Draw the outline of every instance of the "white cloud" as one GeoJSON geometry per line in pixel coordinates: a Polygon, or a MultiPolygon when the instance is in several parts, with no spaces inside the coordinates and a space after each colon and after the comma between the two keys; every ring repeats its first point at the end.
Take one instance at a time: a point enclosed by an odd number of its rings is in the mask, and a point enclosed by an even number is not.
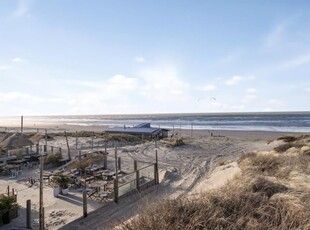
{"type": "Polygon", "coordinates": [[[0,102],[8,103],[9,102],[20,102],[39,103],[49,102],[54,103],[62,102],[62,99],[58,98],[49,98],[39,97],[24,93],[18,92],[10,92],[6,93],[0,93],[0,102]]]}
{"type": "Polygon", "coordinates": [[[246,92],[250,94],[253,94],[257,92],[258,91],[254,88],[250,88],[246,89],[246,92]]]}
{"type": "Polygon", "coordinates": [[[145,58],[142,56],[138,56],[134,57],[134,60],[135,62],[144,63],[146,62],[145,58]]]}
{"type": "Polygon", "coordinates": [[[139,102],[131,101],[130,97],[136,94],[139,82],[137,78],[133,78],[122,75],[116,75],[106,80],[100,81],[96,80],[92,81],[72,81],[68,82],[72,87],[72,84],[82,86],[82,88],[78,90],[80,92],[73,95],[71,93],[62,96],[66,99],[68,105],[68,114],[78,114],[119,113],[134,113],[132,108],[136,106],[133,104],[139,102]]]}
{"type": "Polygon", "coordinates": [[[133,77],[129,77],[119,74],[103,80],[90,80],[86,81],[76,80],[67,81],[63,82],[64,88],[58,95],[62,97],[67,104],[66,114],[80,114],[131,113],[136,113],[169,112],[185,112],[184,102],[190,101],[191,96],[188,92],[189,85],[180,79],[175,68],[166,68],[161,66],[157,68],[144,68],[133,77]],[[67,87],[73,90],[66,92],[67,87]]]}
{"type": "Polygon", "coordinates": [[[244,81],[253,80],[256,78],[253,76],[233,76],[232,78],[228,79],[225,83],[228,85],[234,85],[240,82],[240,81],[244,81]]]}
{"type": "Polygon", "coordinates": [[[156,67],[154,68],[147,68],[140,71],[138,75],[142,81],[141,93],[145,96],[152,99],[161,100],[165,99],[166,101],[171,100],[176,101],[181,99],[186,96],[186,90],[189,86],[189,84],[181,80],[175,68],[169,67],[156,67]]]}
{"type": "MultiPolygon", "coordinates": [[[[133,91],[138,87],[139,81],[137,78],[127,77],[123,75],[118,74],[106,80],[100,81],[96,80],[90,81],[92,80],[84,81],[70,81],[67,83],[81,86],[85,87],[81,90],[89,97],[87,100],[100,100],[105,101],[118,99],[119,100],[126,98],[127,92],[133,91]],[[92,88],[91,91],[86,88],[92,88]]],[[[84,95],[82,100],[86,100],[86,96],[84,95]]],[[[67,96],[70,97],[70,95],[67,96]]]]}
{"type": "Polygon", "coordinates": [[[0,65],[0,71],[3,70],[7,70],[12,68],[12,66],[6,65],[0,65]]]}
{"type": "Polygon", "coordinates": [[[12,16],[16,18],[20,18],[28,15],[29,9],[32,2],[32,0],[19,0],[18,3],[17,7],[14,11],[12,15],[12,16]]]}
{"type": "Polygon", "coordinates": [[[306,87],[305,90],[306,92],[310,92],[310,87],[306,87]]]}
{"type": "Polygon", "coordinates": [[[116,88],[123,90],[133,90],[137,87],[138,79],[136,78],[127,77],[123,75],[116,75],[107,81],[107,82],[111,84],[107,86],[110,87],[116,88]]]}
{"type": "Polygon", "coordinates": [[[216,88],[216,86],[214,85],[208,84],[210,85],[205,85],[201,87],[198,87],[199,90],[206,91],[206,92],[215,90],[216,88]]]}
{"type": "Polygon", "coordinates": [[[11,61],[14,63],[20,63],[24,61],[22,59],[17,57],[18,58],[13,58],[11,61]]]}

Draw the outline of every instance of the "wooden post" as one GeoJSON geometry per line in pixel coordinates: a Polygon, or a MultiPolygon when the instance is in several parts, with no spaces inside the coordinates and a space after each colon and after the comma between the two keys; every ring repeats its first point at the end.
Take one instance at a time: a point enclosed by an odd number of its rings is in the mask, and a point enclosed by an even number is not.
{"type": "Polygon", "coordinates": [[[54,147],[52,145],[51,147],[51,151],[53,154],[53,151],[54,147]]]}
{"type": "Polygon", "coordinates": [[[105,140],[105,153],[107,153],[107,140],[105,140]]]}
{"type": "Polygon", "coordinates": [[[43,157],[41,154],[40,159],[40,179],[39,202],[39,229],[42,230],[44,229],[44,217],[43,200],[43,157]]]}
{"type": "Polygon", "coordinates": [[[121,157],[118,157],[118,170],[121,171],[121,157]]]}
{"type": "Polygon", "coordinates": [[[105,149],[104,162],[104,168],[107,169],[107,140],[105,140],[105,149]]]}
{"type": "Polygon", "coordinates": [[[68,160],[71,161],[70,147],[69,146],[67,135],[66,131],[64,132],[65,134],[66,141],[68,152],[68,160]]]}
{"type": "Polygon", "coordinates": [[[36,154],[39,154],[39,144],[37,142],[36,147],[36,154]]]}
{"type": "Polygon", "coordinates": [[[83,193],[83,217],[86,218],[87,216],[87,193],[85,190],[83,193]]]}
{"type": "Polygon", "coordinates": [[[114,183],[114,199],[115,203],[119,204],[118,203],[118,182],[115,178],[114,183]]]}
{"type": "Polygon", "coordinates": [[[62,148],[60,146],[59,149],[60,155],[62,152],[62,148]]]}
{"type": "Polygon", "coordinates": [[[45,217],[45,210],[43,206],[42,211],[42,229],[44,230],[45,228],[45,220],[44,215],[45,217]]]}
{"type": "Polygon", "coordinates": [[[107,155],[104,155],[104,168],[107,169],[107,155]]]}
{"type": "Polygon", "coordinates": [[[181,137],[181,126],[180,124],[179,133],[180,133],[179,137],[181,137]]]}
{"type": "Polygon", "coordinates": [[[191,137],[193,137],[193,123],[191,123],[191,137]]]}
{"type": "Polygon", "coordinates": [[[76,151],[78,148],[78,143],[77,130],[76,133],[76,151]]]}
{"type": "Polygon", "coordinates": [[[154,174],[155,184],[159,184],[159,178],[158,163],[158,153],[156,148],[155,153],[155,161],[154,170],[154,174]]]}
{"type": "Polygon", "coordinates": [[[23,133],[23,116],[21,116],[21,133],[23,133]]]}
{"type": "Polygon", "coordinates": [[[8,198],[10,195],[10,188],[11,187],[7,186],[7,190],[8,198]]]}
{"type": "Polygon", "coordinates": [[[93,153],[93,149],[94,143],[93,144],[94,141],[94,136],[92,136],[91,143],[91,149],[93,153]]]}
{"type": "Polygon", "coordinates": [[[118,202],[118,166],[117,151],[117,147],[115,147],[115,173],[114,188],[114,195],[115,193],[114,199],[117,204],[118,202]]]}
{"type": "Polygon", "coordinates": [[[45,129],[45,146],[47,146],[47,129],[45,129]]]}
{"type": "Polygon", "coordinates": [[[31,224],[31,200],[27,200],[26,203],[26,226],[28,229],[32,229],[31,224]]]}
{"type": "Polygon", "coordinates": [[[136,173],[136,188],[139,192],[140,188],[140,181],[139,176],[138,163],[135,159],[134,161],[134,170],[136,173]]]}

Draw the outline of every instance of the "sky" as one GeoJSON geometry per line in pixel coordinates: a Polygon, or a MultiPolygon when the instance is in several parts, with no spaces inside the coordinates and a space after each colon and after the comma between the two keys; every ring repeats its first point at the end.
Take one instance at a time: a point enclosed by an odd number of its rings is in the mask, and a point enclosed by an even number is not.
{"type": "Polygon", "coordinates": [[[30,0],[0,0],[0,116],[25,115],[72,115],[105,114],[178,113],[300,111],[309,111],[310,103],[310,1],[261,0],[257,1],[202,1],[166,0],[147,1],[141,0],[103,1],[59,0],[48,1],[30,0]]]}

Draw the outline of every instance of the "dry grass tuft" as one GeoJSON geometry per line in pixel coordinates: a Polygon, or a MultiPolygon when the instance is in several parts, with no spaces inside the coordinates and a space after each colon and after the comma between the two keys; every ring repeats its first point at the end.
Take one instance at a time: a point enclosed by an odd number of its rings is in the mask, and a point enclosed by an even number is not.
{"type": "Polygon", "coordinates": [[[262,177],[259,177],[259,178],[252,182],[251,185],[252,191],[255,193],[259,192],[264,194],[265,195],[269,198],[275,194],[278,193],[282,193],[287,191],[289,189],[284,185],[279,183],[275,183],[262,177]]]}
{"type": "Polygon", "coordinates": [[[257,154],[252,154],[248,157],[244,157],[240,162],[239,160],[239,165],[240,167],[245,173],[253,175],[260,175],[271,176],[277,174],[281,165],[282,164],[283,164],[284,159],[282,156],[278,156],[273,154],[265,154],[255,153],[257,154]]]}
{"type": "Polygon", "coordinates": [[[286,143],[281,145],[280,145],[274,148],[275,151],[279,153],[283,153],[287,151],[288,149],[293,148],[299,148],[303,147],[303,144],[299,143],[286,143]]]}
{"type": "Polygon", "coordinates": [[[299,139],[295,136],[281,136],[283,137],[279,137],[278,140],[283,140],[285,142],[293,142],[298,140],[299,139]]]}
{"type": "Polygon", "coordinates": [[[108,134],[107,139],[110,141],[128,142],[140,142],[141,140],[141,138],[140,137],[128,134],[108,134]]]}
{"type": "Polygon", "coordinates": [[[161,203],[152,205],[136,218],[129,223],[123,225],[123,229],[133,230],[148,229],[152,230],[159,229],[280,229],[307,229],[310,225],[310,221],[305,217],[310,215],[309,208],[310,202],[304,203],[300,200],[297,193],[288,193],[288,188],[284,185],[272,182],[265,179],[259,178],[252,181],[239,182],[241,180],[235,180],[231,182],[225,187],[221,189],[205,193],[196,199],[189,199],[167,200],[161,203]]]}
{"type": "Polygon", "coordinates": [[[166,146],[171,148],[180,146],[185,145],[185,142],[181,139],[175,138],[177,139],[172,138],[172,139],[165,140],[164,142],[166,146]]]}
{"type": "Polygon", "coordinates": [[[287,138],[288,145],[279,147],[281,154],[272,152],[268,153],[250,153],[246,154],[239,159],[239,165],[242,171],[242,176],[236,178],[231,181],[223,188],[206,192],[193,199],[183,199],[167,200],[163,202],[154,204],[149,207],[128,223],[122,225],[122,229],[136,230],[149,229],[229,229],[274,229],[278,230],[295,229],[310,229],[310,190],[308,184],[309,165],[310,159],[309,148],[302,146],[309,140],[297,137],[300,139],[287,138]],[[285,151],[292,147],[296,147],[296,154],[291,154],[285,151]],[[300,179],[295,183],[290,174],[291,172],[300,179]]]}

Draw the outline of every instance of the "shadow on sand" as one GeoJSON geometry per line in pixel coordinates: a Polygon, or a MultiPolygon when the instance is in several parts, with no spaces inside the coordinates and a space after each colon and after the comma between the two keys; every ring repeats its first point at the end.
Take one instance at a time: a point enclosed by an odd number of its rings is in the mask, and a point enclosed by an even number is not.
{"type": "Polygon", "coordinates": [[[64,196],[64,195],[59,194],[58,199],[60,199],[73,204],[78,206],[82,206],[83,204],[83,198],[77,196],[72,194],[68,194],[64,196]]]}

